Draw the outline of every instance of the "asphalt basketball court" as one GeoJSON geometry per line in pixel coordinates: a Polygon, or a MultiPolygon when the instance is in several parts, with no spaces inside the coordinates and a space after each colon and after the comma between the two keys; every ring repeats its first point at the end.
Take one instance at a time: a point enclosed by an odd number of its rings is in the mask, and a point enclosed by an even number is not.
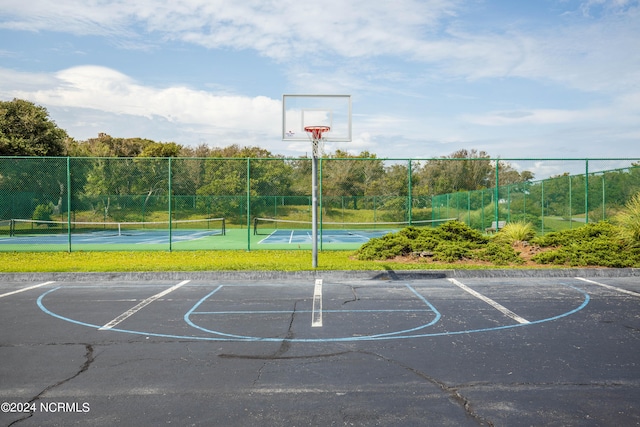
{"type": "Polygon", "coordinates": [[[640,272],[634,269],[614,270],[577,270],[513,271],[356,272],[244,273],[19,274],[3,274],[0,283],[0,378],[1,424],[18,426],[65,425],[343,425],[550,425],[565,426],[640,425],[640,371],[638,355],[640,348],[640,272]]]}

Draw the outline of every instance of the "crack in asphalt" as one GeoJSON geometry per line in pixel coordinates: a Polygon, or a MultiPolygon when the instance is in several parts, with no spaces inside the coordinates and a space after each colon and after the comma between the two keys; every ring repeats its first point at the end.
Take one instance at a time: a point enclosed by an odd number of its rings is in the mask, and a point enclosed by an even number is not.
{"type": "MultiPolygon", "coordinates": [[[[356,353],[362,354],[375,357],[400,367],[423,379],[436,386],[441,390],[446,393],[450,400],[454,402],[460,406],[468,417],[476,421],[478,425],[493,427],[494,423],[478,414],[473,408],[471,401],[458,391],[466,386],[449,386],[444,382],[437,379],[417,369],[395,360],[373,352],[358,350],[347,350],[338,352],[300,356],[282,356],[285,352],[281,351],[285,346],[286,338],[278,351],[270,355],[249,355],[219,354],[220,358],[263,360],[267,361],[276,360],[290,360],[313,359],[335,357],[356,353]]],[[[259,380],[263,370],[267,363],[265,362],[258,371],[258,376],[254,382],[254,386],[259,380]]],[[[287,352],[291,344],[286,345],[287,352]]]]}
{"type": "Polygon", "coordinates": [[[631,330],[635,332],[640,332],[640,329],[636,327],[628,325],[622,325],[626,328],[631,330]]]}
{"type": "Polygon", "coordinates": [[[344,305],[348,303],[355,302],[359,301],[360,299],[357,293],[357,288],[353,286],[350,286],[353,297],[352,299],[343,301],[342,305],[344,305]]]}
{"type": "Polygon", "coordinates": [[[639,382],[591,382],[587,383],[583,382],[525,382],[503,383],[490,383],[482,382],[480,383],[472,383],[460,384],[455,387],[457,389],[480,389],[503,390],[523,389],[527,390],[539,390],[543,388],[561,387],[598,388],[617,388],[622,387],[637,386],[639,382]]]}
{"type": "MultiPolygon", "coordinates": [[[[85,348],[85,356],[84,354],[85,361],[77,372],[71,376],[46,387],[39,393],[28,401],[29,404],[33,403],[38,400],[44,395],[51,390],[60,386],[72,380],[88,370],[90,366],[93,362],[95,360],[94,349],[93,345],[89,344],[84,344],[85,348]]],[[[14,421],[8,425],[10,427],[18,423],[30,418],[34,415],[34,411],[30,411],[28,415],[14,421]]],[[[67,345],[76,345],[75,344],[64,344],[67,345]]]]}
{"type": "Polygon", "coordinates": [[[394,364],[431,383],[435,385],[447,394],[451,400],[455,402],[461,406],[468,417],[476,421],[480,426],[485,425],[493,427],[494,423],[479,415],[473,408],[469,399],[462,395],[459,391],[459,387],[455,387],[449,386],[445,383],[415,368],[406,365],[398,361],[381,355],[377,353],[364,351],[357,351],[363,354],[367,354],[381,359],[389,363],[394,364]]]}
{"type": "Polygon", "coordinates": [[[274,353],[265,355],[242,355],[223,353],[218,355],[219,358],[236,359],[270,360],[284,359],[288,358],[282,356],[288,352],[291,346],[291,341],[295,336],[293,332],[293,325],[297,312],[297,300],[294,304],[293,310],[290,317],[286,335],[282,340],[279,347],[274,353]]]}
{"type": "Polygon", "coordinates": [[[294,338],[293,328],[293,324],[297,313],[297,307],[298,301],[295,300],[293,310],[291,314],[290,319],[285,338],[281,342],[280,346],[273,356],[275,358],[279,357],[286,353],[290,349],[291,345],[290,340],[294,338]]]}

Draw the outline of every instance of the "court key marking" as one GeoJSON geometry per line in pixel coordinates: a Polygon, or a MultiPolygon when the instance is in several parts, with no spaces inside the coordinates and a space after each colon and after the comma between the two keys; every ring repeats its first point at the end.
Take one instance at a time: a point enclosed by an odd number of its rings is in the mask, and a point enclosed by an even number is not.
{"type": "Polygon", "coordinates": [[[189,282],[191,280],[185,280],[169,288],[140,302],[140,303],[133,307],[99,328],[99,330],[107,330],[111,329],[137,312],[146,306],[160,298],[179,288],[189,282]]]}
{"type": "Polygon", "coordinates": [[[590,280],[580,277],[576,277],[576,279],[589,283],[597,285],[608,289],[638,297],[640,297],[640,293],[616,287],[602,283],[590,280]]]}
{"type": "Polygon", "coordinates": [[[495,301],[487,297],[472,289],[460,282],[452,278],[446,280],[448,280],[452,283],[468,293],[492,306],[505,315],[521,324],[529,324],[530,322],[522,317],[513,312],[495,301]]]}
{"type": "MultiPolygon", "coordinates": [[[[189,317],[195,314],[205,314],[252,313],[247,311],[235,312],[201,312],[197,311],[201,304],[208,300],[216,293],[222,289],[222,284],[199,300],[196,304],[183,315],[186,323],[196,329],[217,336],[179,335],[147,331],[113,328],[109,330],[124,333],[164,338],[222,342],[226,341],[263,342],[278,342],[282,341],[312,343],[370,341],[436,337],[498,331],[539,324],[558,320],[574,314],[585,308],[589,304],[590,296],[584,290],[564,283],[558,283],[562,287],[574,290],[583,296],[583,301],[577,306],[569,310],[550,317],[532,320],[530,322],[483,328],[471,328],[452,331],[447,331],[428,333],[415,333],[420,330],[433,325],[440,320],[441,315],[435,307],[409,285],[406,286],[426,304],[436,317],[432,321],[419,326],[404,330],[372,335],[317,338],[294,338],[266,337],[230,334],[215,330],[207,329],[193,322],[189,317]]],[[[97,329],[101,329],[99,325],[68,317],[52,311],[45,306],[44,301],[48,296],[63,288],[59,286],[45,292],[38,297],[37,302],[38,307],[45,313],[55,318],[75,324],[97,329]]],[[[405,310],[350,310],[351,312],[396,311],[407,311],[405,310]]],[[[272,313],[268,311],[259,311],[254,313],[272,313]]],[[[276,312],[290,313],[290,310],[276,312]]]]}
{"type": "Polygon", "coordinates": [[[43,283],[35,285],[20,289],[10,292],[2,294],[0,294],[0,298],[12,295],[26,291],[48,285],[56,282],[54,281],[48,281],[43,283]]]}
{"type": "Polygon", "coordinates": [[[312,327],[323,327],[322,312],[322,289],[323,279],[316,279],[314,289],[313,303],[312,310],[312,327]]]}

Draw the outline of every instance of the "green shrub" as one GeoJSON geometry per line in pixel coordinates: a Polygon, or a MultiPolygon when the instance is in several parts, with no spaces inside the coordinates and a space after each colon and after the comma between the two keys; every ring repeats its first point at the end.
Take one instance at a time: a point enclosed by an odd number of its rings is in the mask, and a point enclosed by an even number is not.
{"type": "Polygon", "coordinates": [[[554,249],[540,253],[531,258],[534,262],[544,264],[551,264],[575,266],[592,266],[615,267],[619,268],[640,266],[640,249],[626,247],[624,241],[620,238],[621,228],[604,221],[593,224],[588,224],[580,228],[550,233],[545,236],[536,238],[532,241],[542,247],[554,247],[554,249]]]}
{"type": "Polygon", "coordinates": [[[575,266],[599,266],[616,268],[631,267],[640,265],[640,259],[637,253],[633,254],[623,250],[621,243],[606,236],[601,236],[588,240],[584,240],[566,245],[550,251],[540,253],[531,258],[534,261],[543,264],[550,264],[575,266]]]}
{"type": "Polygon", "coordinates": [[[451,262],[470,256],[470,251],[489,241],[487,237],[472,229],[465,224],[457,221],[450,221],[435,228],[425,228],[407,227],[396,233],[391,233],[379,238],[372,239],[360,247],[357,253],[357,257],[362,260],[387,259],[410,254],[414,252],[421,252],[425,251],[432,252],[435,260],[451,262]]]}
{"type": "Polygon", "coordinates": [[[602,221],[594,224],[591,223],[575,229],[566,230],[548,233],[544,236],[537,237],[531,240],[532,242],[542,247],[559,246],[568,246],[574,243],[593,239],[602,236],[611,238],[617,236],[619,232],[618,229],[611,224],[605,221],[602,221]]]}
{"type": "Polygon", "coordinates": [[[510,244],[500,244],[497,242],[489,242],[486,246],[474,253],[474,258],[479,260],[491,262],[497,265],[520,264],[524,262],[524,261],[510,244]]]}
{"type": "Polygon", "coordinates": [[[379,238],[375,238],[368,241],[368,242],[361,246],[357,253],[358,259],[363,260],[390,259],[397,256],[406,255],[412,252],[412,243],[408,237],[399,233],[391,233],[379,238]]]}
{"type": "Polygon", "coordinates": [[[535,237],[535,234],[532,223],[521,221],[507,223],[497,234],[496,237],[497,240],[504,241],[510,243],[517,241],[528,241],[535,237]]]}
{"type": "MultiPolygon", "coordinates": [[[[452,221],[435,228],[421,228],[410,227],[367,242],[355,254],[361,260],[381,260],[408,255],[415,252],[428,252],[434,261],[453,263],[464,259],[485,261],[498,265],[522,264],[524,261],[511,245],[511,240],[526,240],[533,232],[526,226],[513,234],[500,232],[495,238],[489,238],[460,222],[452,221]]],[[[620,228],[607,222],[600,222],[573,229],[550,233],[530,240],[534,244],[551,249],[535,255],[532,260],[540,264],[549,264],[577,266],[630,267],[640,267],[640,245],[629,247],[620,237],[620,228]]]]}
{"type": "Polygon", "coordinates": [[[455,262],[465,258],[471,258],[471,250],[476,246],[471,242],[459,241],[455,242],[445,241],[441,241],[434,249],[434,260],[445,262],[455,262]]]}
{"type": "Polygon", "coordinates": [[[435,229],[436,235],[444,240],[459,241],[468,241],[476,243],[487,243],[488,238],[476,230],[459,221],[448,221],[435,229]]]}

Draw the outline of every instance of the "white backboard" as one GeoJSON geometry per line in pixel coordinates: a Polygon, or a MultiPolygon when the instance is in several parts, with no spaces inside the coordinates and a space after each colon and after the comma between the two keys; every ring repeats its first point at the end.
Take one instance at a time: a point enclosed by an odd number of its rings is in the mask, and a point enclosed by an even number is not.
{"type": "Polygon", "coordinates": [[[308,126],[329,126],[331,130],[323,135],[326,141],[347,142],[352,141],[351,120],[351,95],[283,95],[282,108],[282,139],[290,141],[308,141],[309,137],[303,129],[308,126]]]}

